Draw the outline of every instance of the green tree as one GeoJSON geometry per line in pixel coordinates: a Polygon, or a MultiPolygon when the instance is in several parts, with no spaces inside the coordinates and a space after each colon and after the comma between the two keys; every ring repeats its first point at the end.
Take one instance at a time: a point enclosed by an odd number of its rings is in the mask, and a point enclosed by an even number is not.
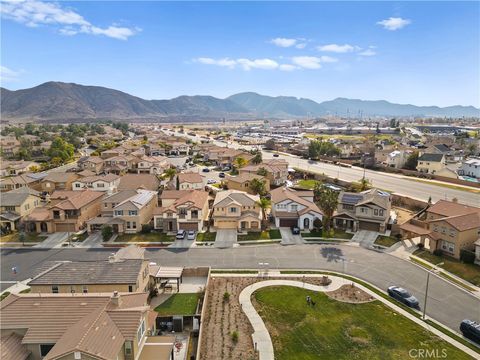
{"type": "Polygon", "coordinates": [[[239,156],[240,157],[235,158],[234,163],[238,170],[239,169],[243,167],[247,164],[247,162],[243,157],[239,156]]]}
{"type": "Polygon", "coordinates": [[[331,189],[322,184],[317,183],[314,189],[314,195],[315,201],[323,213],[323,218],[324,230],[329,231],[333,215],[337,207],[338,201],[338,192],[331,189]]]}
{"type": "Polygon", "coordinates": [[[262,197],[257,201],[257,205],[259,206],[262,211],[262,218],[265,219],[266,219],[266,210],[271,207],[271,202],[269,199],[262,197]]]}
{"type": "Polygon", "coordinates": [[[262,154],[261,151],[257,151],[254,155],[254,157],[252,159],[252,163],[255,164],[260,164],[263,160],[262,154]]]}
{"type": "Polygon", "coordinates": [[[403,168],[411,170],[416,170],[416,169],[418,162],[419,155],[418,151],[416,151],[411,154],[408,157],[403,168]]]}
{"type": "Polygon", "coordinates": [[[264,179],[262,180],[255,178],[250,182],[249,186],[250,188],[254,193],[255,194],[259,194],[257,195],[264,196],[266,193],[266,182],[264,179]]]}
{"type": "Polygon", "coordinates": [[[172,180],[176,174],[177,172],[175,168],[169,168],[165,170],[164,175],[170,180],[172,180]]]}
{"type": "Polygon", "coordinates": [[[270,139],[266,141],[265,145],[265,149],[270,150],[276,150],[276,144],[274,139],[270,139]]]}
{"type": "Polygon", "coordinates": [[[105,226],[103,226],[101,232],[103,241],[108,241],[113,235],[113,230],[111,226],[107,225],[105,226]]]}
{"type": "Polygon", "coordinates": [[[361,178],[359,181],[360,186],[359,187],[359,191],[363,191],[368,190],[371,186],[370,187],[370,182],[369,180],[365,178],[361,178]]]}
{"type": "Polygon", "coordinates": [[[53,162],[53,158],[57,158],[61,159],[61,162],[64,163],[69,161],[73,159],[74,155],[74,146],[66,141],[60,137],[56,137],[52,142],[50,149],[47,151],[47,155],[51,157],[53,162]]]}
{"type": "Polygon", "coordinates": [[[322,155],[327,156],[337,156],[341,154],[341,153],[340,149],[333,144],[329,142],[316,140],[312,140],[309,145],[308,150],[308,154],[309,158],[316,159],[320,156],[322,155]]]}
{"type": "Polygon", "coordinates": [[[263,176],[267,176],[268,175],[268,171],[265,169],[267,168],[261,167],[257,170],[257,175],[263,176]]]}

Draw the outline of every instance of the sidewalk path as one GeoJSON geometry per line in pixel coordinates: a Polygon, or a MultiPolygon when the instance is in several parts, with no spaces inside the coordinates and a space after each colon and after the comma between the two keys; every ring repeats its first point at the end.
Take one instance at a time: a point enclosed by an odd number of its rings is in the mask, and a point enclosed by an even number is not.
{"type": "MultiPolygon", "coordinates": [[[[258,352],[260,360],[274,360],[274,351],[272,341],[265,324],[251,302],[251,296],[255,291],[264,287],[273,286],[293,286],[314,291],[333,291],[345,284],[350,284],[353,282],[340,277],[332,276],[328,276],[333,282],[327,286],[321,286],[290,280],[269,280],[255,283],[243,289],[239,296],[239,301],[243,310],[250,322],[254,330],[252,338],[258,352]]],[[[357,283],[355,285],[398,313],[408,318],[449,343],[468,354],[474,358],[478,358],[478,354],[466,346],[449,337],[442,332],[433,327],[379,295],[357,283]]]]}

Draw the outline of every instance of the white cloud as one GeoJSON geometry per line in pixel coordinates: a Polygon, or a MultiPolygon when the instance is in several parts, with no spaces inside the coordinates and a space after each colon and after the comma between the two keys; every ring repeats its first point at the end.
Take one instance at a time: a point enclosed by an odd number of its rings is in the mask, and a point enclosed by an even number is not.
{"type": "Polygon", "coordinates": [[[296,65],[302,68],[309,69],[318,69],[322,67],[322,63],[331,63],[339,61],[335,58],[327,56],[316,57],[312,56],[297,56],[299,57],[294,57],[292,58],[292,62],[296,65]]]}
{"type": "Polygon", "coordinates": [[[290,64],[282,64],[280,65],[279,65],[278,69],[282,71],[293,71],[298,69],[298,67],[294,65],[290,64]]]}
{"type": "Polygon", "coordinates": [[[196,61],[203,64],[214,65],[231,68],[234,68],[237,63],[236,61],[228,58],[216,59],[211,58],[207,58],[201,57],[203,58],[198,58],[194,60],[196,61]]]}
{"type": "Polygon", "coordinates": [[[113,25],[103,28],[92,24],[75,11],[60,6],[60,4],[51,2],[45,2],[37,0],[22,0],[16,1],[2,0],[0,12],[3,18],[12,20],[30,27],[37,27],[41,25],[56,26],[61,34],[72,36],[81,33],[96,35],[101,35],[116,39],[125,40],[142,30],[135,28],[130,28],[113,25]]]}
{"type": "Polygon", "coordinates": [[[398,17],[390,17],[390,18],[380,21],[377,22],[378,25],[381,25],[386,29],[390,31],[394,31],[400,29],[401,29],[411,23],[411,20],[398,17]]]}
{"type": "Polygon", "coordinates": [[[0,81],[3,82],[12,82],[17,80],[19,75],[24,71],[16,71],[8,68],[4,66],[0,66],[0,81]]]}
{"type": "Polygon", "coordinates": [[[271,43],[277,46],[286,48],[289,47],[293,46],[297,43],[297,39],[289,38],[275,38],[269,41],[271,43]]]}
{"type": "Polygon", "coordinates": [[[363,56],[375,56],[376,54],[376,52],[374,50],[370,49],[366,49],[366,50],[359,52],[358,55],[363,56]]]}
{"type": "Polygon", "coordinates": [[[257,59],[253,60],[247,59],[242,58],[237,60],[237,63],[241,65],[243,69],[248,71],[249,70],[253,68],[264,69],[275,69],[279,67],[279,64],[275,61],[271,59],[257,59]]]}
{"type": "Polygon", "coordinates": [[[299,43],[296,45],[294,46],[298,49],[302,49],[305,48],[307,44],[305,43],[299,43]]]}
{"type": "Polygon", "coordinates": [[[347,44],[342,45],[334,44],[327,44],[329,45],[324,45],[316,48],[320,51],[328,52],[343,53],[351,52],[357,49],[358,47],[347,44]]]}

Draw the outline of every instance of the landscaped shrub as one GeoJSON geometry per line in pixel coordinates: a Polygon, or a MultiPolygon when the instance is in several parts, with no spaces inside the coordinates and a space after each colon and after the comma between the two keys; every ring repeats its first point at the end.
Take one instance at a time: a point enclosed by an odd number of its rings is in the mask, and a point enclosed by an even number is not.
{"type": "Polygon", "coordinates": [[[475,253],[471,251],[462,249],[460,253],[460,260],[466,263],[473,264],[475,260],[475,253]]]}
{"type": "Polygon", "coordinates": [[[419,243],[417,246],[419,250],[420,248],[420,250],[424,249],[424,244],[423,243],[419,243]]]}
{"type": "Polygon", "coordinates": [[[443,255],[443,251],[441,249],[437,249],[433,251],[433,255],[437,256],[441,256],[443,255]]]}
{"type": "Polygon", "coordinates": [[[111,226],[107,225],[105,226],[103,226],[101,232],[103,241],[107,241],[111,238],[113,234],[113,230],[111,226]]]}
{"type": "Polygon", "coordinates": [[[142,227],[141,232],[145,234],[151,232],[153,228],[152,225],[148,224],[143,224],[142,227]]]}
{"type": "Polygon", "coordinates": [[[234,343],[237,343],[238,341],[238,333],[237,331],[233,331],[231,334],[231,338],[234,343]]]}
{"type": "Polygon", "coordinates": [[[230,297],[230,293],[229,292],[225,292],[223,295],[223,299],[225,302],[229,301],[230,297]]]}

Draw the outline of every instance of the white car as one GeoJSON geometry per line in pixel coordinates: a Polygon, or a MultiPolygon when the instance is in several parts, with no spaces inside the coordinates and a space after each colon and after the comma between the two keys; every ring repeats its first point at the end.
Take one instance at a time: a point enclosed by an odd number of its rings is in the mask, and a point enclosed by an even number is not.
{"type": "Polygon", "coordinates": [[[187,240],[195,240],[196,236],[196,232],[192,230],[190,230],[189,232],[188,230],[187,236],[187,240]]]}
{"type": "Polygon", "coordinates": [[[208,179],[207,182],[207,184],[216,184],[217,182],[217,180],[213,179],[208,179]]]}

